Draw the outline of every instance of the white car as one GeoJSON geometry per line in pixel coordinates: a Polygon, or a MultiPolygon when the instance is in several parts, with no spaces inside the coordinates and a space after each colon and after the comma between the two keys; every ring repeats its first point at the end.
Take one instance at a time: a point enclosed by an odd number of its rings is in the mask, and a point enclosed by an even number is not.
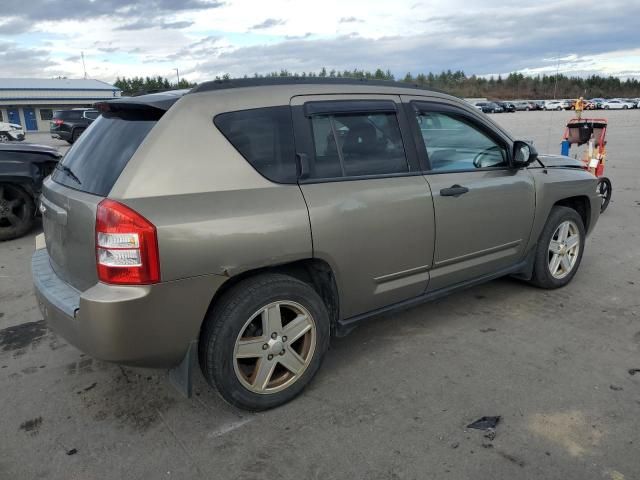
{"type": "Polygon", "coordinates": [[[24,140],[25,136],[23,128],[20,124],[15,124],[3,122],[0,122],[0,143],[11,141],[20,141],[24,140]]]}
{"type": "Polygon", "coordinates": [[[602,103],[604,109],[626,109],[633,108],[634,104],[633,103],[617,99],[612,99],[614,100],[608,100],[602,103]]]}
{"type": "Polygon", "coordinates": [[[566,100],[553,100],[549,101],[546,101],[544,105],[544,109],[547,110],[564,110],[569,109],[570,105],[568,101],[566,100]]]}

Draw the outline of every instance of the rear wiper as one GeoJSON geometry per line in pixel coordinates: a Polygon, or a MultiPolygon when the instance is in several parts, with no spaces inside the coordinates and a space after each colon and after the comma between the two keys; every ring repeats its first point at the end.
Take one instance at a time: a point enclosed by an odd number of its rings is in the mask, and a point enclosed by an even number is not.
{"type": "Polygon", "coordinates": [[[75,181],[79,184],[81,185],[82,183],[79,178],[75,175],[71,168],[67,166],[60,163],[58,163],[55,168],[64,172],[75,181]]]}

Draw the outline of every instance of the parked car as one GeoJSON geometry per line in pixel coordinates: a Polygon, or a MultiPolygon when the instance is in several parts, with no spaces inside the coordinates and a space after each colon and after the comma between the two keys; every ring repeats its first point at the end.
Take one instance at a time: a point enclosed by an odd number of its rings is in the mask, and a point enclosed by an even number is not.
{"type": "Polygon", "coordinates": [[[43,187],[42,203],[44,239],[38,238],[31,265],[38,303],[51,328],[78,348],[102,360],[133,365],[171,369],[170,378],[188,395],[197,358],[205,377],[230,404],[254,411],[278,406],[298,395],[318,371],[332,335],[343,335],[368,318],[413,306],[500,276],[515,275],[543,288],[561,288],[573,279],[601,209],[595,178],[576,160],[566,157],[539,157],[530,143],[519,141],[463,100],[438,92],[394,82],[278,78],[205,82],[183,95],[169,92],[110,100],[100,105],[101,115],[70,150],[43,187]]]}
{"type": "Polygon", "coordinates": [[[534,100],[531,102],[536,108],[534,109],[539,110],[544,110],[546,100],[534,100]]]}
{"type": "Polygon", "coordinates": [[[94,109],[72,109],[70,110],[58,110],[53,112],[53,117],[50,123],[50,131],[52,138],[56,138],[67,141],[69,144],[73,144],[95,119],[99,116],[99,112],[94,109]]]}
{"type": "Polygon", "coordinates": [[[503,112],[503,108],[501,106],[494,102],[476,102],[475,105],[480,107],[482,112],[487,113],[499,113],[503,112]]]}
{"type": "Polygon", "coordinates": [[[594,107],[594,109],[602,109],[605,101],[605,99],[601,98],[594,98],[589,100],[589,101],[594,107]]]}
{"type": "Polygon", "coordinates": [[[531,102],[527,101],[517,101],[513,103],[517,111],[527,111],[536,110],[537,108],[535,104],[531,102]]]}
{"type": "Polygon", "coordinates": [[[42,145],[26,144],[6,144],[0,144],[0,241],[14,239],[27,233],[32,226],[35,216],[37,200],[41,191],[43,179],[52,172],[61,157],[60,153],[54,148],[42,145]]]}
{"type": "Polygon", "coordinates": [[[636,108],[640,108],[640,102],[639,100],[636,106],[636,108]]]}
{"type": "Polygon", "coordinates": [[[507,102],[499,101],[494,103],[498,104],[502,108],[504,112],[509,112],[511,113],[516,111],[516,106],[511,102],[507,102]]]}
{"type": "Polygon", "coordinates": [[[0,143],[3,143],[13,141],[23,141],[25,138],[25,134],[23,128],[20,124],[16,124],[4,122],[0,122],[0,143]]]}
{"type": "Polygon", "coordinates": [[[617,99],[613,99],[609,100],[605,100],[603,103],[603,108],[606,109],[626,109],[633,108],[633,104],[632,103],[617,99]]]}
{"type": "Polygon", "coordinates": [[[570,109],[570,102],[567,100],[550,100],[545,102],[544,109],[547,110],[566,110],[570,109]]]}

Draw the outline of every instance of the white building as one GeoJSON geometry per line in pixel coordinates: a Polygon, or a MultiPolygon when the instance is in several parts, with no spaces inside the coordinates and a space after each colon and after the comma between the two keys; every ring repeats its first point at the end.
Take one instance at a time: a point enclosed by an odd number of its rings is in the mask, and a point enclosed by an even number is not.
{"type": "Polygon", "coordinates": [[[17,78],[0,78],[0,121],[21,124],[28,131],[48,131],[51,118],[54,110],[87,107],[100,100],[105,100],[120,96],[121,92],[118,88],[99,80],[83,79],[39,79],[17,78]]]}

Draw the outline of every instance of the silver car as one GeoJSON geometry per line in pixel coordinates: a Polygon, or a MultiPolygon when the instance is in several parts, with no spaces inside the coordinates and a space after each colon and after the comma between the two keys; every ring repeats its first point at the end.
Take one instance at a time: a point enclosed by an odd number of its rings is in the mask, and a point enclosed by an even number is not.
{"type": "Polygon", "coordinates": [[[45,237],[38,239],[32,265],[37,298],[50,327],[80,349],[99,359],[130,365],[171,369],[170,379],[188,395],[193,371],[198,362],[205,377],[230,404],[259,411],[285,403],[300,393],[318,371],[332,336],[345,334],[370,317],[407,308],[501,276],[514,275],[545,289],[563,287],[576,275],[589,233],[598,220],[600,199],[596,194],[596,179],[568,157],[539,157],[530,144],[515,139],[468,103],[448,95],[397,83],[320,79],[277,79],[208,82],[190,90],[116,99],[98,105],[102,114],[83,134],[44,185],[41,206],[45,237]]]}

